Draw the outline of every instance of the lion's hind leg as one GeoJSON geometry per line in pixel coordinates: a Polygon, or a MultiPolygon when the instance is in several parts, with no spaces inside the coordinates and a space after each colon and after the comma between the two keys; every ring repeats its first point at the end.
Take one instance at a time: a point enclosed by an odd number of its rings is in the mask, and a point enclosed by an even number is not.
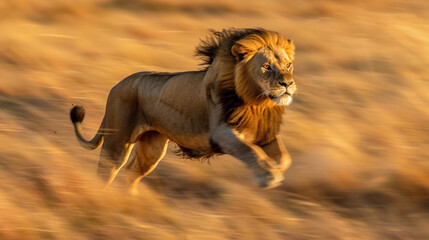
{"type": "Polygon", "coordinates": [[[132,150],[133,150],[135,143],[130,143],[132,144],[126,144],[125,149],[125,154],[121,163],[118,167],[113,167],[110,173],[109,179],[108,179],[106,184],[104,188],[107,189],[114,180],[118,174],[121,169],[126,165],[130,156],[132,150]]]}
{"type": "Polygon", "coordinates": [[[141,127],[145,123],[139,122],[137,112],[138,114],[138,109],[134,104],[130,104],[119,96],[117,96],[121,89],[116,87],[110,93],[106,106],[106,111],[103,123],[104,140],[100,154],[100,159],[98,165],[98,175],[103,178],[106,182],[105,188],[107,188],[113,181],[120,171],[126,164],[135,144],[134,134],[137,134],[141,127]]]}
{"type": "Polygon", "coordinates": [[[135,146],[135,153],[130,160],[127,168],[133,171],[128,177],[129,189],[131,194],[138,194],[138,185],[141,179],[151,173],[156,167],[161,159],[165,156],[168,144],[168,138],[158,132],[154,131],[148,131],[141,135],[135,146]]]}

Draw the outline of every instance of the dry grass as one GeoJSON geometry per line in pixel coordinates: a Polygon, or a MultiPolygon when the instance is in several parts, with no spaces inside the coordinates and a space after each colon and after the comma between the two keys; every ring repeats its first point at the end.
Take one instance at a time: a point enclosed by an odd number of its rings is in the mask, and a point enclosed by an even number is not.
{"type": "Polygon", "coordinates": [[[190,1],[114,0],[32,0],[2,0],[0,4],[0,129],[0,239],[428,239],[429,203],[429,67],[429,26],[426,19],[429,5],[423,1],[273,1],[249,1],[243,2],[194,0],[190,1]],[[76,142],[67,114],[72,104],[84,105],[88,112],[84,127],[88,135],[94,134],[101,120],[109,89],[127,75],[141,70],[178,71],[198,69],[198,60],[193,57],[194,48],[209,28],[219,29],[231,27],[263,27],[277,31],[295,40],[297,48],[296,72],[299,94],[288,111],[282,129],[282,134],[294,159],[284,187],[266,191],[256,188],[242,164],[228,156],[213,159],[210,166],[179,159],[170,152],[154,173],[141,182],[141,197],[128,196],[120,179],[109,191],[103,191],[95,172],[98,153],[84,150],[76,142]]]}

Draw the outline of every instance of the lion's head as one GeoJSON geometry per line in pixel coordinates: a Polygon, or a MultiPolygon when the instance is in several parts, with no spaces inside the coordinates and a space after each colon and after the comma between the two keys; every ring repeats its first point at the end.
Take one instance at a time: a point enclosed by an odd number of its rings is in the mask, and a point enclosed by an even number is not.
{"type": "Polygon", "coordinates": [[[237,95],[246,103],[253,103],[265,100],[270,99],[279,105],[289,105],[296,90],[296,85],[293,78],[293,74],[294,46],[291,40],[287,39],[275,32],[262,29],[228,29],[221,32],[213,32],[213,37],[201,45],[197,50],[197,54],[202,56],[206,64],[211,64],[215,57],[220,57],[224,67],[222,74],[225,75],[221,78],[225,85],[234,85],[234,89],[237,95]]]}
{"type": "Polygon", "coordinates": [[[292,97],[296,90],[296,86],[292,76],[293,72],[294,46],[291,41],[275,32],[262,29],[229,29],[217,32],[213,30],[210,37],[197,48],[197,55],[201,56],[207,66],[208,71],[216,72],[217,76],[213,85],[222,105],[222,119],[235,129],[241,132],[248,132],[251,137],[250,141],[262,145],[272,141],[278,133],[285,106],[291,103],[292,97]]]}
{"type": "Polygon", "coordinates": [[[288,105],[292,100],[292,96],[296,90],[296,86],[293,77],[293,64],[294,46],[290,40],[286,39],[274,32],[262,31],[263,32],[251,34],[237,41],[231,48],[231,52],[235,57],[238,62],[235,68],[235,81],[237,94],[246,101],[250,101],[257,100],[261,98],[269,98],[278,104],[283,105],[288,105]]]}

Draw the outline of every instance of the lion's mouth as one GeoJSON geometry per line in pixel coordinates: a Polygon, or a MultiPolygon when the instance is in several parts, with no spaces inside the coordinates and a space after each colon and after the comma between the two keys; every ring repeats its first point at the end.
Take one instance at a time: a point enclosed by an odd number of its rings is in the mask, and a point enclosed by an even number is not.
{"type": "Polygon", "coordinates": [[[268,96],[271,100],[280,105],[289,105],[292,101],[292,94],[289,93],[289,92],[285,92],[281,94],[269,94],[268,96]]]}
{"type": "Polygon", "coordinates": [[[274,99],[276,98],[289,96],[292,97],[292,94],[288,92],[286,92],[282,94],[269,94],[268,97],[273,100],[274,99]]]}

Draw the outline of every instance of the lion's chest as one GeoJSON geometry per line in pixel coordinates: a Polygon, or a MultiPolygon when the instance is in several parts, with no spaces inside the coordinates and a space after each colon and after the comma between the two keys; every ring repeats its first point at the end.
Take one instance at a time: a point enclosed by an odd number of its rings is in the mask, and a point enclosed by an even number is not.
{"type": "Polygon", "coordinates": [[[231,115],[228,120],[228,124],[233,128],[240,134],[242,138],[246,140],[256,144],[261,145],[268,143],[275,138],[279,131],[283,112],[284,112],[284,107],[275,105],[265,105],[261,104],[259,105],[253,105],[240,107],[235,110],[231,115]]]}

